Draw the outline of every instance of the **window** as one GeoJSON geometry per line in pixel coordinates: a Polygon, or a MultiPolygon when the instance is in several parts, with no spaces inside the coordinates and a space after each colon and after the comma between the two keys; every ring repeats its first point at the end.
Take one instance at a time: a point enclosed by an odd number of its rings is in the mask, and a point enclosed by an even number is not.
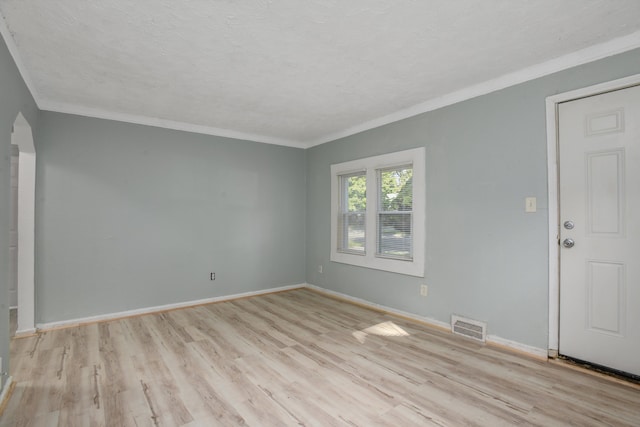
{"type": "Polygon", "coordinates": [[[378,180],[377,187],[378,193],[377,232],[377,249],[376,254],[383,257],[413,260],[412,241],[412,216],[413,196],[412,187],[413,165],[405,165],[400,167],[395,167],[390,169],[378,170],[378,180]]]}
{"type": "Polygon", "coordinates": [[[424,148],[420,148],[337,164],[331,166],[332,181],[331,260],[338,262],[423,277],[424,273],[425,189],[425,157],[424,148]]]}
{"type": "Polygon", "coordinates": [[[340,239],[338,247],[341,252],[361,254],[365,254],[365,230],[366,208],[366,176],[364,172],[345,175],[340,176],[340,215],[338,222],[340,239]]]}

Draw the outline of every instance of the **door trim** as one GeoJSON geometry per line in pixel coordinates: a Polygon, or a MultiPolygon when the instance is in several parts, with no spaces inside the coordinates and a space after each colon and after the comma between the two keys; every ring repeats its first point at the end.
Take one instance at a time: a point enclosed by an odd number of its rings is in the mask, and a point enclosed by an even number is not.
{"type": "Polygon", "coordinates": [[[548,200],[548,232],[549,254],[549,333],[548,348],[550,357],[557,357],[559,346],[559,326],[560,290],[559,263],[559,191],[558,168],[558,104],[629,87],[640,85],[640,73],[631,76],[547,97],[546,102],[547,146],[548,200]]]}
{"type": "Polygon", "coordinates": [[[18,225],[18,310],[16,336],[28,334],[35,331],[35,194],[36,152],[31,127],[20,111],[14,122],[11,143],[17,145],[19,150],[18,225]]]}

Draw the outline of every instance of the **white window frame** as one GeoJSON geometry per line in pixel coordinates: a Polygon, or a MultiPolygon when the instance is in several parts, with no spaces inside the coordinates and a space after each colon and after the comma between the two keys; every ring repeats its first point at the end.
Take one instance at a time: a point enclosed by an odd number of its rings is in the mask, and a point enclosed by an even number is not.
{"type": "Polygon", "coordinates": [[[413,149],[331,165],[331,252],[330,257],[331,261],[419,277],[424,277],[425,249],[426,188],[425,167],[425,148],[413,149]],[[412,184],[413,196],[413,237],[413,260],[397,259],[377,256],[377,239],[378,175],[378,170],[391,168],[397,166],[404,166],[411,164],[413,168],[413,180],[412,184]],[[366,171],[367,190],[365,238],[365,254],[357,254],[338,251],[338,217],[340,213],[340,199],[341,195],[340,176],[360,171],[366,171]]]}

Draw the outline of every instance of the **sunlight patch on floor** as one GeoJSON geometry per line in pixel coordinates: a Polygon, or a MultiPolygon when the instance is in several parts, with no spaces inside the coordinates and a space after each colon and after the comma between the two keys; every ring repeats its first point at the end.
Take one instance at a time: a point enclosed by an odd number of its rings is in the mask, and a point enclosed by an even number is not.
{"type": "Polygon", "coordinates": [[[388,322],[383,322],[364,329],[362,330],[353,332],[352,335],[361,343],[365,343],[367,335],[372,335],[390,337],[409,336],[409,333],[391,321],[386,321],[388,322]]]}

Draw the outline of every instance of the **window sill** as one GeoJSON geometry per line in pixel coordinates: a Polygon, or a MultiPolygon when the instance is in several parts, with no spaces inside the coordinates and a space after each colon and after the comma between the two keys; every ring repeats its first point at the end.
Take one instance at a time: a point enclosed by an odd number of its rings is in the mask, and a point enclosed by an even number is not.
{"type": "Polygon", "coordinates": [[[379,270],[407,275],[419,277],[424,277],[424,263],[417,260],[409,261],[375,257],[338,252],[333,252],[330,257],[331,261],[351,265],[379,270]]]}

